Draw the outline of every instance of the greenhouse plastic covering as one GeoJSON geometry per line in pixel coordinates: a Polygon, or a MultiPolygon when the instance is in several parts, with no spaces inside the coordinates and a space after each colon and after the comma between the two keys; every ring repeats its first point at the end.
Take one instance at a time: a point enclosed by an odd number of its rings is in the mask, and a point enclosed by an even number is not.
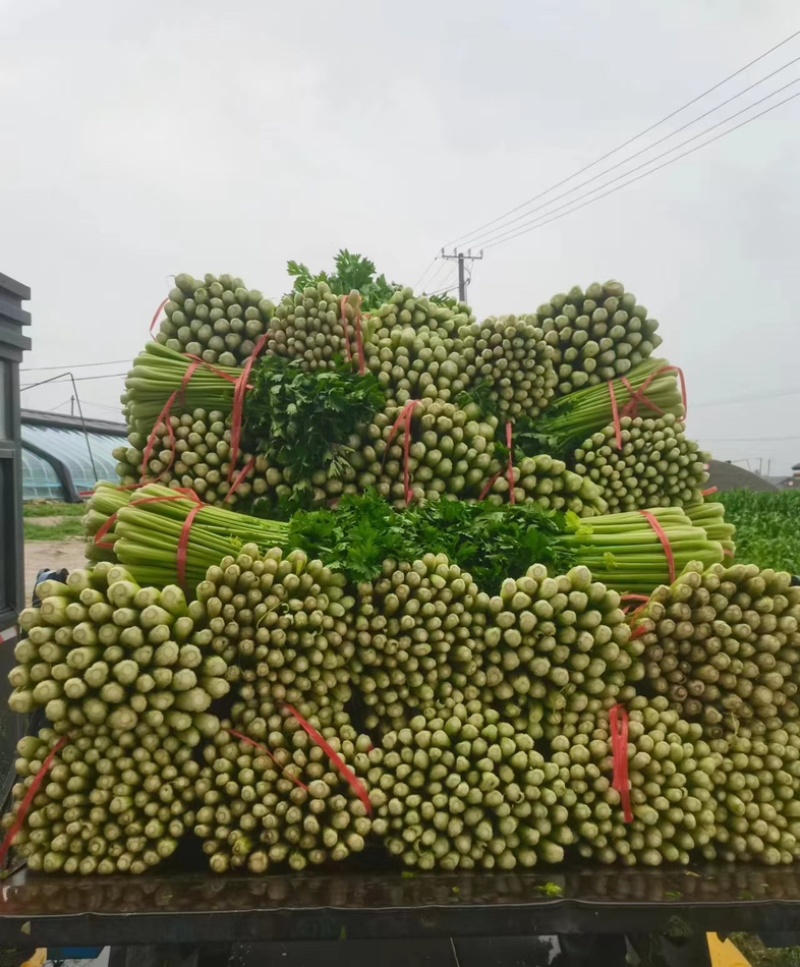
{"type": "Polygon", "coordinates": [[[23,425],[21,431],[23,447],[23,499],[61,498],[65,496],[54,469],[24,447],[27,442],[64,463],[71,475],[75,487],[78,492],[91,489],[98,480],[116,480],[116,462],[112,455],[113,449],[127,443],[124,436],[115,436],[92,433],[88,434],[94,465],[90,459],[86,436],[81,430],[40,426],[23,425]]]}
{"type": "Polygon", "coordinates": [[[62,485],[55,471],[51,465],[35,454],[23,448],[22,453],[22,468],[23,500],[30,500],[43,499],[50,500],[61,500],[65,497],[62,485]]]}

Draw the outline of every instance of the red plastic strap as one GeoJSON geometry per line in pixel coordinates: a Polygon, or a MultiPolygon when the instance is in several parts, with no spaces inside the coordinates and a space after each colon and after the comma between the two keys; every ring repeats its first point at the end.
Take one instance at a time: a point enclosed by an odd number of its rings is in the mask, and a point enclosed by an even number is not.
{"type": "Polygon", "coordinates": [[[362,802],[368,813],[372,815],[373,809],[367,791],[363,784],[320,733],[311,726],[292,706],[287,704],[285,707],[299,723],[309,736],[325,753],[362,802]]]}
{"type": "Polygon", "coordinates": [[[43,763],[41,768],[34,779],[21,804],[17,817],[5,837],[0,848],[0,867],[4,866],[6,857],[13,843],[23,826],[33,803],[56,756],[70,740],[70,736],[63,736],[48,754],[43,763]]]}
{"type": "Polygon", "coordinates": [[[515,486],[513,470],[513,424],[509,421],[506,425],[506,441],[508,450],[507,477],[509,485],[510,501],[511,506],[515,504],[515,486]]]}
{"type": "Polygon", "coordinates": [[[632,611],[633,615],[638,614],[649,601],[649,596],[638,594],[626,594],[621,596],[621,601],[624,605],[623,609],[626,613],[632,611]],[[632,610],[632,606],[635,601],[640,605],[632,610]]]}
{"type": "MultiPolygon", "coordinates": [[[[357,304],[355,308],[355,317],[354,324],[360,376],[366,375],[366,369],[362,325],[362,298],[359,293],[357,304]]],[[[344,333],[345,349],[345,358],[348,362],[352,362],[352,351],[350,347],[350,336],[349,325],[346,312],[346,308],[348,297],[343,295],[340,299],[340,308],[342,325],[344,333]]]]}
{"type": "Polygon", "coordinates": [[[648,388],[654,377],[652,376],[647,379],[638,390],[633,386],[627,377],[621,376],[620,380],[631,396],[623,408],[622,412],[622,416],[629,416],[634,417],[638,415],[638,408],[640,404],[648,408],[659,416],[664,415],[664,410],[659,407],[646,397],[645,390],[648,388]]]}
{"type": "Polygon", "coordinates": [[[679,377],[684,413],[680,421],[685,421],[688,410],[688,403],[684,372],[678,367],[669,365],[663,367],[651,374],[647,378],[637,390],[626,376],[620,377],[620,381],[630,394],[630,398],[621,411],[619,409],[613,380],[608,382],[612,411],[612,421],[614,425],[617,450],[622,450],[621,423],[621,417],[634,417],[638,415],[639,405],[644,406],[659,415],[663,415],[664,411],[650,400],[646,395],[646,391],[657,377],[668,372],[675,372],[679,377]]]}
{"type": "MultiPolygon", "coordinates": [[[[272,752],[265,746],[257,742],[248,736],[235,730],[229,728],[224,730],[230,735],[264,752],[284,775],[286,767],[282,766],[272,752]]],[[[288,774],[288,778],[295,783],[298,787],[307,792],[308,786],[291,774],[288,774]]]]}
{"type": "Polygon", "coordinates": [[[612,787],[619,793],[623,810],[624,823],[631,823],[634,818],[631,808],[630,795],[630,786],[628,768],[628,713],[622,705],[618,704],[611,708],[609,715],[609,723],[611,734],[613,761],[613,776],[612,787]]]}
{"type": "Polygon", "coordinates": [[[733,559],[735,556],[734,552],[731,549],[727,548],[723,550],[723,556],[726,557],[733,559]]]}
{"type": "Polygon", "coordinates": [[[676,569],[674,555],[667,535],[654,515],[650,512],[646,510],[640,510],[641,515],[646,519],[656,534],[663,547],[669,570],[669,574],[670,584],[676,580],[676,569]]]}
{"type": "Polygon", "coordinates": [[[173,407],[178,397],[178,390],[171,394],[156,421],[148,439],[143,456],[141,483],[147,482],[147,478],[149,463],[152,457],[158,434],[159,427],[163,424],[167,430],[170,440],[170,446],[172,453],[171,465],[174,460],[175,442],[175,435],[169,419],[173,407]]]}
{"type": "Polygon", "coordinates": [[[157,309],[152,318],[151,323],[148,331],[152,334],[157,322],[159,321],[159,318],[166,305],[169,300],[169,296],[167,296],[160,304],[157,309]]]}
{"type": "Polygon", "coordinates": [[[176,439],[170,420],[172,408],[178,400],[183,401],[186,388],[194,375],[203,363],[195,359],[188,367],[179,387],[169,398],[157,420],[149,437],[143,457],[141,482],[145,483],[147,476],[149,463],[158,437],[159,426],[163,423],[169,434],[171,455],[169,462],[165,470],[169,470],[174,462],[176,455],[175,451],[176,439]]]}
{"type": "Polygon", "coordinates": [[[612,411],[612,420],[615,431],[615,440],[618,451],[622,449],[621,425],[620,420],[620,415],[614,387],[614,380],[610,380],[608,384],[612,411]]]}
{"type": "Polygon", "coordinates": [[[362,313],[359,303],[355,323],[357,351],[359,362],[359,375],[363,376],[366,375],[366,364],[364,348],[362,321],[362,313]]]}
{"type": "Polygon", "coordinates": [[[496,482],[502,474],[502,471],[499,471],[493,475],[484,487],[479,496],[479,501],[483,501],[488,495],[496,482]]]}
{"type": "MultiPolygon", "coordinates": [[[[646,607],[650,599],[648,595],[634,594],[621,595],[621,602],[623,602],[623,610],[627,615],[629,624],[637,618],[646,607]],[[638,602],[638,606],[631,610],[632,606],[634,602],[638,602]]],[[[632,630],[629,641],[634,641],[646,633],[648,630],[646,623],[643,623],[632,630]]]]}
{"type": "Polygon", "coordinates": [[[197,515],[202,508],[204,504],[199,504],[190,511],[185,520],[183,526],[177,548],[177,553],[176,560],[178,581],[183,590],[187,592],[186,581],[186,569],[189,540],[192,526],[197,515]]]}
{"type": "Polygon", "coordinates": [[[411,421],[415,407],[420,404],[421,400],[410,400],[405,404],[391,430],[386,446],[381,466],[383,470],[390,448],[400,429],[404,425],[404,463],[403,468],[404,492],[406,504],[410,504],[413,494],[410,483],[410,467],[411,421]]]}
{"type": "Polygon", "coordinates": [[[182,354],[187,358],[197,362],[198,364],[212,372],[219,377],[235,386],[238,381],[238,377],[233,376],[225,372],[218,367],[207,362],[195,354],[187,353],[182,354]]]}
{"type": "Polygon", "coordinates": [[[349,363],[352,359],[352,354],[350,346],[349,324],[348,323],[345,307],[347,303],[347,296],[342,295],[340,299],[340,303],[341,319],[344,333],[345,347],[345,358],[349,363]]]}
{"type": "MultiPolygon", "coordinates": [[[[201,506],[203,502],[195,492],[190,489],[181,488],[173,495],[154,496],[131,501],[125,506],[138,506],[151,503],[167,502],[179,499],[191,499],[201,506]]],[[[118,518],[118,512],[114,512],[100,527],[94,537],[94,543],[99,549],[113,551],[114,545],[110,543],[100,543],[114,526],[118,518]]]]}
{"type": "MultiPolygon", "coordinates": [[[[509,484],[510,502],[512,505],[516,503],[515,494],[515,486],[513,474],[513,426],[511,422],[506,423],[506,435],[507,447],[509,451],[506,471],[507,479],[509,484]]],[[[479,495],[478,500],[483,501],[488,496],[497,480],[502,476],[502,470],[495,473],[484,486],[479,495]]]]}
{"type": "Polygon", "coordinates": [[[244,412],[244,406],[247,390],[251,388],[248,381],[254,363],[265,347],[269,338],[269,332],[265,332],[260,338],[256,344],[252,353],[245,363],[241,374],[236,383],[231,423],[230,466],[228,480],[229,484],[234,477],[236,465],[238,461],[243,426],[244,412]]]}
{"type": "Polygon", "coordinates": [[[226,503],[230,502],[233,498],[236,492],[239,487],[249,474],[253,472],[255,468],[255,457],[251,457],[241,470],[232,483],[228,492],[225,498],[226,503]]]}
{"type": "Polygon", "coordinates": [[[702,492],[702,496],[705,497],[710,496],[718,492],[718,487],[714,486],[708,488],[702,492]]]}

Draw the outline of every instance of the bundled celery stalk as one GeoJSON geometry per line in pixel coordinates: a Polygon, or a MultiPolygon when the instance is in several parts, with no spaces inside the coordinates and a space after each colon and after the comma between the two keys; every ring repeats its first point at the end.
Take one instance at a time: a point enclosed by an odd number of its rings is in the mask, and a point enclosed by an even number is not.
{"type": "Polygon", "coordinates": [[[557,350],[544,342],[544,334],[535,316],[524,317],[504,316],[499,318],[491,318],[464,328],[460,332],[463,342],[463,359],[468,383],[476,394],[485,396],[489,409],[503,419],[517,419],[523,415],[534,419],[546,408],[555,391],[557,376],[552,362],[557,350]]]}
{"type": "Polygon", "coordinates": [[[586,439],[574,453],[575,471],[596,483],[611,512],[620,512],[662,506],[688,506],[702,501],[702,489],[708,478],[706,467],[708,456],[700,451],[698,445],[686,437],[683,424],[670,413],[656,419],[623,417],[620,421],[620,448],[615,425],[609,425],[586,439]]]}
{"type": "Polygon", "coordinates": [[[270,339],[265,351],[266,356],[281,356],[295,361],[303,370],[312,371],[337,367],[340,359],[356,356],[358,349],[355,322],[360,299],[357,291],[346,298],[335,295],[326,281],[321,281],[314,285],[308,285],[301,291],[294,290],[283,297],[275,308],[269,327],[270,339]],[[341,320],[344,311],[346,323],[341,320]]]}
{"type": "Polygon", "coordinates": [[[628,705],[628,735],[627,754],[632,822],[625,824],[620,795],[613,785],[615,771],[612,736],[608,711],[584,718],[576,734],[553,737],[550,762],[560,769],[560,778],[576,798],[570,809],[569,825],[574,830],[581,855],[610,864],[657,866],[666,863],[686,864],[700,855],[713,860],[715,853],[713,843],[717,830],[717,806],[714,783],[715,770],[721,765],[722,756],[713,755],[700,724],[683,721],[677,712],[669,709],[667,699],[635,697],[628,705]]]}
{"type": "Polygon", "coordinates": [[[42,605],[22,611],[19,622],[28,637],[18,642],[14,653],[20,664],[8,674],[14,690],[8,701],[13,712],[29,713],[40,705],[57,732],[64,733],[90,725],[107,725],[115,734],[130,731],[141,721],[154,729],[165,724],[190,745],[218,729],[218,719],[207,712],[213,701],[229,692],[226,661],[209,651],[212,633],[204,628],[205,610],[198,602],[188,604],[182,590],[175,586],[141,588],[124,568],[101,562],[93,571],[73,571],[65,584],[46,580],[37,587],[42,605]]]}
{"type": "Polygon", "coordinates": [[[558,377],[558,395],[565,395],[587,386],[598,384],[628,373],[649,357],[662,341],[657,333],[658,321],[649,317],[646,308],[637,304],[635,296],[616,280],[603,283],[592,283],[585,291],[577,285],[566,294],[557,294],[537,310],[539,324],[543,330],[545,342],[556,349],[555,363],[558,377]]]}
{"type": "Polygon", "coordinates": [[[288,536],[288,525],[205,505],[197,511],[198,503],[190,497],[184,497],[175,490],[156,484],[149,484],[132,491],[125,491],[106,483],[100,483],[89,501],[83,527],[92,539],[87,542],[87,556],[90,560],[109,559],[123,564],[139,583],[157,586],[178,583],[178,547],[188,516],[195,513],[188,534],[185,570],[185,582],[188,594],[204,578],[208,569],[215,565],[235,547],[245,543],[256,543],[261,551],[285,544],[288,536]],[[116,518],[112,528],[98,543],[93,538],[114,513],[116,518]],[[113,551],[105,550],[98,545],[113,545],[113,551]]]}
{"type": "Polygon", "coordinates": [[[286,555],[277,547],[263,554],[255,544],[245,545],[236,557],[229,556],[208,570],[207,578],[198,585],[197,593],[208,617],[212,648],[228,664],[227,679],[238,683],[240,698],[251,707],[257,708],[266,701],[308,702],[318,706],[341,706],[351,698],[350,673],[347,664],[354,651],[349,614],[355,602],[345,591],[347,580],[297,549],[286,555]]]}
{"type": "Polygon", "coordinates": [[[797,822],[800,811],[799,794],[800,732],[797,721],[786,723],[783,728],[760,732],[741,724],[735,734],[727,738],[712,740],[710,744],[719,761],[712,778],[715,784],[717,830],[715,840],[717,858],[725,862],[756,862],[768,865],[790,864],[800,859],[800,829],[797,822]]]}
{"type": "Polygon", "coordinates": [[[736,529],[735,525],[725,520],[725,505],[719,502],[707,501],[686,507],[683,511],[693,524],[704,529],[709,540],[718,542],[722,546],[725,556],[731,558],[735,555],[736,547],[734,540],[736,529]]]}
{"type": "MultiPolygon", "coordinates": [[[[142,874],[173,854],[186,828],[194,825],[195,781],[200,769],[192,759],[192,750],[162,726],[154,730],[141,724],[114,737],[106,726],[82,728],[57,754],[15,840],[14,849],[33,871],[51,874],[111,875],[121,873],[142,874]]],[[[7,830],[19,815],[21,803],[60,737],[51,729],[44,729],[36,736],[27,736],[18,743],[16,769],[20,781],[12,791],[12,807],[2,820],[7,830]]]]}
{"type": "Polygon", "coordinates": [[[390,403],[401,406],[411,399],[435,399],[452,401],[469,386],[469,379],[466,374],[467,363],[463,351],[462,335],[464,328],[474,321],[470,308],[462,303],[444,303],[421,296],[416,296],[409,287],[396,291],[369,316],[369,332],[364,341],[364,351],[367,369],[375,374],[390,403]]]}
{"type": "Polygon", "coordinates": [[[791,575],[750,565],[738,565],[728,568],[718,564],[706,569],[700,563],[689,566],[672,586],[662,586],[653,593],[648,604],[634,624],[643,643],[647,676],[655,692],[666,695],[674,707],[690,720],[699,719],[708,728],[708,734],[718,736],[737,731],[742,722],[755,732],[764,733],[800,719],[800,706],[797,695],[800,683],[800,588],[791,586],[791,575]]]}
{"type": "MultiPolygon", "coordinates": [[[[191,489],[207,504],[233,504],[252,493],[254,472],[252,467],[239,481],[240,470],[248,464],[251,454],[239,451],[236,471],[232,474],[230,461],[232,432],[224,412],[217,410],[208,411],[199,408],[190,412],[174,413],[157,426],[140,450],[131,446],[114,451],[123,464],[117,469],[124,483],[129,480],[137,483],[144,480],[191,489]],[[147,454],[148,466],[142,465],[147,454]],[[234,479],[238,483],[231,493],[234,479]]],[[[130,433],[129,439],[140,440],[140,434],[130,433]]],[[[266,481],[261,479],[262,491],[266,491],[266,481]]]]}
{"type": "MultiPolygon", "coordinates": [[[[662,540],[647,518],[640,512],[629,512],[595,517],[579,521],[568,518],[567,525],[571,532],[558,537],[559,542],[574,551],[578,561],[590,569],[594,579],[624,594],[650,594],[657,586],[670,582],[670,566],[662,540]]],[[[709,537],[709,529],[725,534],[727,526],[722,518],[722,505],[708,505],[702,517],[693,520],[690,511],[677,508],[654,508],[649,512],[661,528],[671,549],[676,574],[681,572],[690,562],[699,561],[706,567],[723,562],[724,544],[709,537]]]]}
{"type": "MultiPolygon", "coordinates": [[[[295,718],[272,709],[266,719],[256,719],[244,733],[250,741],[229,734],[224,727],[204,750],[205,765],[196,783],[200,800],[194,832],[200,837],[212,871],[216,873],[245,869],[261,874],[279,864],[296,872],[331,861],[340,861],[363,850],[373,825],[367,807],[321,747],[306,732],[295,718]]],[[[361,785],[365,797],[369,794],[365,779],[370,766],[368,754],[372,741],[348,724],[325,726],[312,717],[307,723],[320,734],[361,785]]]]}
{"type": "Polygon", "coordinates": [[[367,710],[366,723],[368,727],[402,728],[417,710],[464,697],[476,699],[485,678],[480,667],[480,637],[483,630],[476,620],[478,588],[468,573],[449,561],[446,555],[427,554],[412,564],[387,560],[377,581],[360,583],[356,619],[356,653],[352,662],[353,675],[367,710]]]}
{"type": "Polygon", "coordinates": [[[252,353],[258,339],[266,332],[275,307],[259,290],[248,290],[241,279],[225,274],[218,276],[207,273],[201,282],[185,272],[175,276],[175,287],[170,292],[164,309],[166,318],[161,324],[155,338],[158,342],[175,351],[199,356],[208,363],[233,367],[242,364],[252,353]]]}
{"type": "MultiPolygon", "coordinates": [[[[553,458],[548,454],[540,454],[534,457],[525,456],[512,466],[512,478],[514,482],[514,494],[516,503],[534,502],[547,510],[571,512],[581,517],[589,517],[606,512],[607,506],[600,487],[586,476],[582,476],[569,470],[564,462],[553,458]]],[[[485,498],[487,502],[497,505],[509,500],[510,482],[500,463],[496,461],[500,472],[495,471],[496,478],[485,498]]]]}
{"type": "Polygon", "coordinates": [[[568,808],[576,797],[558,777],[558,769],[545,761],[528,733],[516,731],[491,708],[472,702],[455,706],[451,712],[442,714],[434,708],[411,719],[407,728],[385,735],[381,746],[368,755],[375,767],[366,774],[376,789],[371,798],[377,809],[372,831],[383,837],[387,850],[406,865],[424,870],[493,869],[501,871],[535,866],[538,862],[559,863],[564,859],[564,848],[575,841],[568,823],[568,808]]]}
{"type": "MultiPolygon", "coordinates": [[[[557,452],[564,452],[613,422],[615,413],[612,398],[612,386],[608,381],[587,387],[555,400],[529,430],[534,437],[544,440],[557,452]]],[[[634,392],[641,391],[648,402],[634,400],[639,415],[659,415],[669,413],[678,418],[685,416],[683,400],[676,369],[663,359],[648,359],[629,372],[625,381],[618,379],[613,380],[613,393],[620,416],[631,401],[634,392]]]]}
{"type": "Polygon", "coordinates": [[[538,739],[547,733],[551,725],[560,723],[566,713],[595,712],[634,697],[634,683],[643,678],[642,644],[631,637],[618,593],[595,581],[588,568],[579,565],[563,575],[549,576],[546,567],[536,564],[517,580],[510,578],[504,581],[499,595],[491,597],[482,592],[476,597],[479,611],[474,620],[483,626],[482,670],[486,680],[479,693],[484,706],[495,708],[506,722],[538,739]]]}
{"type": "Polygon", "coordinates": [[[123,407],[129,427],[136,432],[148,437],[173,394],[180,393],[180,401],[176,400],[177,412],[186,412],[199,408],[230,413],[233,407],[235,383],[241,372],[239,368],[199,365],[193,359],[157,342],[149,342],[136,359],[126,378],[126,390],[122,398],[123,407]],[[187,382],[187,373],[193,365],[196,369],[187,382]]]}

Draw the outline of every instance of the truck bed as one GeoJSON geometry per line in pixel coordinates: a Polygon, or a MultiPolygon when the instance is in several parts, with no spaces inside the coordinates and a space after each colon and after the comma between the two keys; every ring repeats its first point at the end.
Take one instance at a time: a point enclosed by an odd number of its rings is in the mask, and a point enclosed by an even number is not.
{"type": "Polygon", "coordinates": [[[68,878],[17,873],[4,884],[0,901],[0,943],[30,946],[246,943],[273,941],[508,936],[591,933],[669,933],[678,937],[709,931],[787,932],[800,929],[800,869],[709,866],[690,870],[581,869],[515,873],[429,873],[416,876],[381,872],[216,877],[207,873],[148,875],[136,878],[68,878]]]}

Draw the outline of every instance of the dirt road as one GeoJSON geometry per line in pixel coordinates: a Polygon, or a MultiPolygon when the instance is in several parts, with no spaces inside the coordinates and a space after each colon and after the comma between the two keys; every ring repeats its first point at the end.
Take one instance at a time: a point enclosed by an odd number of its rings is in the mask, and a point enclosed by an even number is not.
{"type": "Polygon", "coordinates": [[[56,570],[66,567],[69,571],[85,566],[84,550],[84,542],[82,538],[68,538],[63,540],[53,541],[37,541],[27,542],[24,549],[25,559],[25,603],[29,606],[36,576],[41,569],[46,568],[56,570]]]}

